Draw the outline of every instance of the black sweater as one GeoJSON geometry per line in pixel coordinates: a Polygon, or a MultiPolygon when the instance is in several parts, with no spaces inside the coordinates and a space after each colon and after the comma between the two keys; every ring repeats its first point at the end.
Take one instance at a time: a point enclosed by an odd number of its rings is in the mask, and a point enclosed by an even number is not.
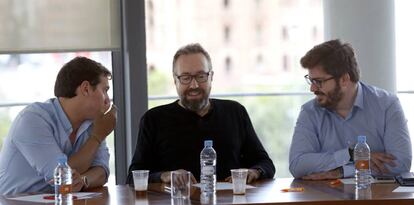
{"type": "Polygon", "coordinates": [[[129,168],[128,183],[133,184],[131,170],[146,169],[150,170],[150,182],[160,182],[160,176],[161,172],[182,169],[189,171],[195,176],[198,182],[200,177],[200,153],[203,148],[204,140],[213,140],[213,147],[217,154],[217,160],[216,171],[218,180],[223,180],[230,175],[230,169],[239,168],[260,168],[263,172],[260,178],[273,178],[275,172],[275,168],[272,161],[264,149],[255,132],[247,112],[245,108],[240,104],[234,101],[226,100],[210,99],[211,109],[203,118],[194,112],[185,109],[179,105],[177,100],[170,104],[159,106],[147,111],[141,119],[135,153],[129,168]]]}

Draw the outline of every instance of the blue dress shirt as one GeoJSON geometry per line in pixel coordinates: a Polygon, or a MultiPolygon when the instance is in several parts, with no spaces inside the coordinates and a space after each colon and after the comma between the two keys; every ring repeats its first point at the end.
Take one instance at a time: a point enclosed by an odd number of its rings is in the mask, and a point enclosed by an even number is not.
{"type": "MultiPolygon", "coordinates": [[[[324,108],[319,105],[315,99],[311,100],[302,106],[295,128],[290,149],[289,160],[289,167],[290,171],[295,178],[299,178],[314,173],[329,171],[339,167],[343,167],[344,173],[344,177],[350,177],[354,175],[355,171],[354,165],[350,160],[348,149],[356,144],[358,135],[365,135],[367,138],[367,142],[372,152],[382,152],[389,153],[395,156],[397,167],[385,166],[390,170],[392,175],[410,171],[412,157],[411,144],[406,119],[399,101],[396,95],[391,94],[384,90],[359,82],[357,94],[353,107],[348,115],[345,119],[336,113],[324,108]]],[[[379,173],[372,173],[375,175],[379,173]]]]}
{"type": "MultiPolygon", "coordinates": [[[[0,194],[12,194],[32,192],[53,192],[53,186],[48,183],[53,177],[53,173],[57,163],[56,157],[63,154],[69,157],[78,151],[87,140],[92,127],[92,121],[86,121],[82,123],[78,130],[75,142],[73,146],[70,141],[69,136],[73,130],[69,120],[57,99],[53,98],[43,103],[34,103],[28,106],[21,111],[14,121],[7,136],[4,141],[2,150],[0,154],[0,194]]],[[[96,154],[91,166],[101,166],[109,177],[109,152],[105,142],[102,142],[96,154]]]]}

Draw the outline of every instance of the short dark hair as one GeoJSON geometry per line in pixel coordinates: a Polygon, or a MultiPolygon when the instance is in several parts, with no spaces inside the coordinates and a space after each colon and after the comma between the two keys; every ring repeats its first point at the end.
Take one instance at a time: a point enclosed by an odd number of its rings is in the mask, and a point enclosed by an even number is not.
{"type": "Polygon", "coordinates": [[[56,97],[64,97],[71,98],[76,96],[76,90],[79,85],[84,81],[88,81],[94,88],[100,83],[100,78],[102,75],[110,79],[112,75],[110,71],[101,64],[95,61],[85,57],[76,57],[68,62],[62,67],[57,76],[54,88],[54,93],[56,97]]]}
{"type": "Polygon", "coordinates": [[[182,47],[178,50],[176,52],[173,59],[173,72],[174,74],[176,63],[176,62],[181,55],[197,54],[199,53],[203,54],[206,58],[208,62],[209,70],[212,70],[212,64],[210,56],[206,50],[198,43],[192,43],[194,44],[189,44],[182,47]]]}
{"type": "Polygon", "coordinates": [[[322,66],[323,70],[327,73],[333,76],[337,79],[345,74],[349,74],[351,82],[358,82],[360,77],[360,71],[358,67],[355,55],[352,46],[348,43],[342,43],[339,39],[335,39],[315,46],[310,50],[301,58],[300,62],[302,66],[306,69],[310,69],[318,65],[322,66]]]}

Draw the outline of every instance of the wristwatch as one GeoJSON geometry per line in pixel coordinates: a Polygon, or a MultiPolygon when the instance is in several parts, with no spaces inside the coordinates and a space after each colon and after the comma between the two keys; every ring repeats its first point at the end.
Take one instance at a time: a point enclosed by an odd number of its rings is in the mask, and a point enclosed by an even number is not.
{"type": "Polygon", "coordinates": [[[83,182],[84,185],[83,185],[82,189],[87,189],[89,186],[89,184],[87,176],[82,176],[82,178],[81,178],[83,182]]]}

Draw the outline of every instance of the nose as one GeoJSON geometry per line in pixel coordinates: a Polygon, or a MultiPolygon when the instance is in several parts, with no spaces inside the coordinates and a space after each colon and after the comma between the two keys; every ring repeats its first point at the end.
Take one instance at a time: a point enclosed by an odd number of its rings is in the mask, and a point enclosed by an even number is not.
{"type": "Polygon", "coordinates": [[[198,88],[199,87],[198,83],[194,77],[191,79],[190,86],[190,88],[198,88]]]}
{"type": "Polygon", "coordinates": [[[312,83],[310,86],[310,91],[313,92],[317,91],[319,89],[316,85],[312,83]]]}

